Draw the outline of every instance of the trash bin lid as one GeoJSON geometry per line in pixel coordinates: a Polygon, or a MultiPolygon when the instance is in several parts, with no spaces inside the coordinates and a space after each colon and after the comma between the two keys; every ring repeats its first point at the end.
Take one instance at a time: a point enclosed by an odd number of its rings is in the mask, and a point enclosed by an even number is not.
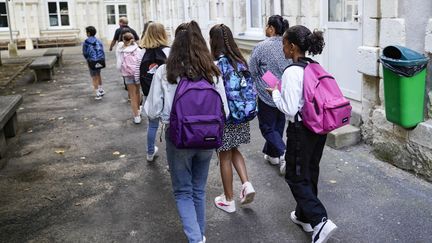
{"type": "Polygon", "coordinates": [[[422,54],[415,51],[406,47],[401,46],[397,45],[390,45],[392,46],[388,46],[383,49],[383,55],[380,56],[381,61],[391,65],[400,66],[407,66],[422,65],[428,62],[429,59],[422,54]]]}

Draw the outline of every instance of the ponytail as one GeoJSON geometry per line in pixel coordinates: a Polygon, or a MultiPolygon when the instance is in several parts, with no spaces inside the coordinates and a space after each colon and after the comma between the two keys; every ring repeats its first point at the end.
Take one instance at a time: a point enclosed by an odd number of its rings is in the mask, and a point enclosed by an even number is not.
{"type": "Polygon", "coordinates": [[[289,22],[281,16],[279,15],[273,15],[269,17],[267,25],[274,27],[276,35],[277,35],[281,36],[289,27],[289,22]]]}
{"type": "Polygon", "coordinates": [[[314,30],[313,32],[309,34],[306,38],[307,44],[308,42],[309,47],[307,50],[310,54],[315,55],[321,54],[323,50],[325,44],[324,42],[323,33],[322,31],[314,30]]]}
{"type": "Polygon", "coordinates": [[[288,41],[298,46],[303,53],[308,52],[309,54],[316,55],[321,54],[324,48],[325,44],[322,31],[315,30],[312,32],[306,27],[301,25],[297,25],[288,29],[285,33],[283,38],[288,41]]]}

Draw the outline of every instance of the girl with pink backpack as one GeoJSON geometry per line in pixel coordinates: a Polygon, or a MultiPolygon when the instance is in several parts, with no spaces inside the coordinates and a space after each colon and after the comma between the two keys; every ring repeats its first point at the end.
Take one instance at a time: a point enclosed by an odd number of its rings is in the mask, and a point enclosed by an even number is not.
{"type": "Polygon", "coordinates": [[[134,76],[136,64],[138,61],[140,50],[139,46],[135,42],[134,35],[128,31],[127,33],[123,34],[123,41],[118,44],[116,51],[116,56],[117,60],[116,65],[117,69],[121,72],[127,86],[128,91],[131,102],[130,102],[133,115],[133,123],[137,124],[141,123],[141,118],[139,108],[141,100],[140,89],[140,82],[135,80],[134,76]]]}
{"type": "Polygon", "coordinates": [[[288,121],[287,136],[287,145],[285,157],[286,163],[286,171],[285,178],[297,203],[296,210],[291,212],[290,217],[293,222],[301,227],[306,232],[313,232],[312,239],[312,243],[321,243],[326,242],[338,227],[328,218],[325,207],[318,198],[318,188],[319,166],[326,140],[327,135],[314,132],[307,127],[302,119],[303,110],[305,103],[304,88],[308,82],[305,81],[305,71],[304,67],[310,64],[312,60],[305,58],[306,52],[313,55],[321,54],[324,44],[323,33],[316,30],[312,32],[304,26],[298,25],[290,28],[283,34],[283,50],[285,57],[293,59],[293,64],[287,67],[282,76],[282,86],[280,92],[276,87],[267,89],[272,96],[274,102],[279,110],[285,114],[288,121]]]}

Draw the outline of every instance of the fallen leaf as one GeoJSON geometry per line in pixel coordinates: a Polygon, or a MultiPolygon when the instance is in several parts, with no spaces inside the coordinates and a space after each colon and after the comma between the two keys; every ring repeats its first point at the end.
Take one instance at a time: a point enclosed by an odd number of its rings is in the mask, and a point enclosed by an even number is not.
{"type": "Polygon", "coordinates": [[[83,156],[79,158],[82,160],[85,160],[87,158],[83,156]]]}
{"type": "Polygon", "coordinates": [[[25,90],[27,89],[22,89],[23,92],[27,91],[25,90]]]}
{"type": "Polygon", "coordinates": [[[120,158],[125,158],[125,155],[123,154],[118,157],[120,158]]]}
{"type": "Polygon", "coordinates": [[[55,120],[55,118],[49,118],[49,121],[51,121],[55,120]]]}
{"type": "Polygon", "coordinates": [[[76,111],[79,109],[75,108],[72,110],[76,111]]]}
{"type": "Polygon", "coordinates": [[[32,133],[33,131],[34,130],[31,129],[27,130],[27,133],[32,133]]]}
{"type": "Polygon", "coordinates": [[[335,184],[336,182],[336,180],[331,180],[329,181],[331,184],[335,184]]]}
{"type": "Polygon", "coordinates": [[[84,184],[80,182],[80,183],[77,184],[81,186],[84,184]]]}
{"type": "Polygon", "coordinates": [[[115,151],[114,153],[113,151],[113,155],[120,155],[120,152],[119,151],[115,151]]]}
{"type": "Polygon", "coordinates": [[[40,98],[41,97],[47,96],[44,94],[39,94],[40,98]]]}
{"type": "Polygon", "coordinates": [[[61,149],[57,150],[55,150],[55,153],[62,155],[63,155],[65,151],[61,149]]]}
{"type": "Polygon", "coordinates": [[[92,124],[89,125],[90,129],[91,128],[95,126],[92,124]]]}
{"type": "Polygon", "coordinates": [[[58,117],[57,119],[59,120],[63,120],[65,118],[63,117],[58,117]]]}
{"type": "Polygon", "coordinates": [[[75,203],[75,206],[80,206],[82,204],[80,203],[75,203]]]}
{"type": "Polygon", "coordinates": [[[19,110],[24,110],[24,108],[22,107],[20,107],[19,110]]]}

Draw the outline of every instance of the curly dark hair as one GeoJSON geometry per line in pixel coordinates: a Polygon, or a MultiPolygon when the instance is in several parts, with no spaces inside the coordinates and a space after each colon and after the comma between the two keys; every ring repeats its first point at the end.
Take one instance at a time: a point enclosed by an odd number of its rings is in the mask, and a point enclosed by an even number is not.
{"type": "Polygon", "coordinates": [[[233,35],[229,27],[223,24],[217,24],[211,28],[209,33],[210,39],[210,45],[212,54],[215,59],[224,54],[228,59],[231,65],[237,70],[237,63],[241,63],[247,66],[247,62],[241,53],[235,41],[234,40],[233,35]]]}
{"type": "Polygon", "coordinates": [[[191,21],[192,22],[180,24],[175,31],[175,38],[171,48],[170,54],[167,59],[166,69],[167,71],[167,79],[169,83],[173,84],[177,83],[177,77],[186,77],[191,80],[196,80],[202,78],[206,79],[209,83],[213,83],[213,78],[220,75],[220,72],[218,68],[214,63],[204,38],[202,35],[201,30],[197,22],[191,21]]]}
{"type": "Polygon", "coordinates": [[[297,25],[289,28],[285,33],[283,39],[298,46],[303,53],[306,53],[306,50],[309,54],[316,55],[321,54],[325,45],[322,31],[315,30],[312,32],[306,27],[301,25],[297,25]]]}

